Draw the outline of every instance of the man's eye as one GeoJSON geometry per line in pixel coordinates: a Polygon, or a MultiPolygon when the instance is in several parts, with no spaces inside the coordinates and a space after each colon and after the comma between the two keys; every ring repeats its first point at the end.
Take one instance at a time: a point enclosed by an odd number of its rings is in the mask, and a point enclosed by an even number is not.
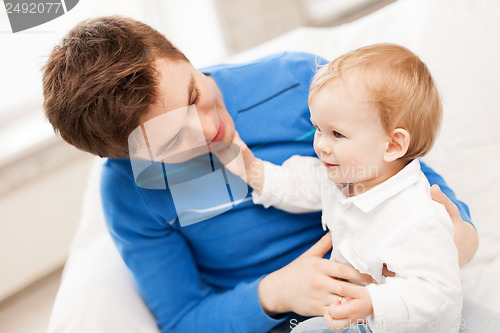
{"type": "Polygon", "coordinates": [[[164,147],[160,153],[160,154],[164,152],[173,150],[179,144],[181,140],[180,139],[182,135],[182,130],[184,129],[181,129],[173,139],[164,147]]]}
{"type": "Polygon", "coordinates": [[[179,137],[176,137],[175,141],[171,144],[169,145],[168,150],[172,150],[173,149],[178,145],[180,140],[179,141],[179,137]]]}
{"type": "Polygon", "coordinates": [[[337,138],[341,138],[345,136],[340,133],[336,131],[333,131],[333,135],[337,138]]]}

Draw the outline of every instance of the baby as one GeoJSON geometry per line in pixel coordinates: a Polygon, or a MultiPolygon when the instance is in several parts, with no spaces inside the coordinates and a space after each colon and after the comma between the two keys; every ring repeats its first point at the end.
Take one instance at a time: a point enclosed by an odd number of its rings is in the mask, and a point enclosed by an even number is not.
{"type": "MultiPolygon", "coordinates": [[[[363,287],[364,293],[356,299],[339,299],[338,303],[331,306],[325,316],[330,322],[329,329],[342,330],[332,324],[345,322],[342,308],[351,303],[362,308],[360,312],[366,314],[367,323],[349,329],[379,332],[457,332],[462,306],[462,298],[457,249],[454,243],[452,223],[444,207],[431,199],[429,183],[422,172],[417,158],[426,154],[431,148],[437,136],[442,116],[442,108],[437,88],[427,67],[415,54],[400,45],[378,44],[361,48],[343,55],[320,69],[315,76],[310,88],[309,101],[311,121],[315,128],[314,149],[319,158],[294,156],[278,166],[257,159],[240,139],[235,139],[242,149],[245,162],[246,180],[254,190],[252,196],[255,203],[274,207],[295,213],[323,210],[322,222],[331,232],[333,247],[331,260],[352,265],[362,273],[369,274],[377,282],[363,287]],[[392,277],[386,277],[382,274],[384,267],[396,274],[392,277]]],[[[328,329],[324,322],[317,330],[328,329]]]]}

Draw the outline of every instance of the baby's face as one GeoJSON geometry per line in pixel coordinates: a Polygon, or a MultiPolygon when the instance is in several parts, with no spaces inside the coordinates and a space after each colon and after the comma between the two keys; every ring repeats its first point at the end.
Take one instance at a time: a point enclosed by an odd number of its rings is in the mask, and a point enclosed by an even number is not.
{"type": "Polygon", "coordinates": [[[310,104],[311,120],[316,129],[314,140],[314,148],[317,155],[327,168],[329,179],[338,184],[351,183],[369,188],[378,183],[385,167],[383,156],[389,137],[385,132],[380,121],[378,111],[371,101],[362,83],[356,77],[355,72],[345,76],[345,80],[337,79],[328,82],[314,95],[310,104]]]}

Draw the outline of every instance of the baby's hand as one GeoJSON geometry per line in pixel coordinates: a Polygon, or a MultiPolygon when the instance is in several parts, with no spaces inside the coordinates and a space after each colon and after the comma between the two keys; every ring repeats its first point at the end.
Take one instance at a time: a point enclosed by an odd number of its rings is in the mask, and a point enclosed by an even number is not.
{"type": "Polygon", "coordinates": [[[236,131],[231,143],[218,143],[210,146],[211,151],[217,156],[220,161],[229,171],[243,179],[246,182],[253,188],[259,192],[261,191],[264,176],[263,171],[263,165],[261,160],[256,158],[253,153],[244,142],[236,131]],[[244,162],[241,164],[241,159],[236,158],[240,151],[244,162]]]}
{"type": "Polygon", "coordinates": [[[241,150],[243,156],[245,156],[242,152],[249,150],[247,146],[240,138],[236,131],[232,141],[233,142],[218,142],[209,144],[210,151],[215,154],[221,163],[230,171],[234,174],[242,178],[246,181],[246,172],[245,167],[241,160],[238,156],[241,150]]]}
{"type": "Polygon", "coordinates": [[[351,295],[353,298],[340,297],[336,302],[332,304],[325,310],[324,317],[326,323],[331,331],[342,331],[351,326],[365,322],[367,317],[373,314],[373,309],[370,295],[366,288],[360,286],[359,288],[356,288],[356,295],[351,295]]]}

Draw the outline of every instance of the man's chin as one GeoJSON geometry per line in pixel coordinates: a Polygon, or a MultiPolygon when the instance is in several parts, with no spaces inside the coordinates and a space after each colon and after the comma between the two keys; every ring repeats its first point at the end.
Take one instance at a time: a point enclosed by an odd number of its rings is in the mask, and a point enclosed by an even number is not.
{"type": "Polygon", "coordinates": [[[167,164],[176,164],[183,163],[196,158],[203,155],[208,154],[210,150],[208,146],[199,146],[176,154],[165,156],[164,157],[160,156],[158,157],[159,161],[160,161],[167,164]]]}
{"type": "Polygon", "coordinates": [[[232,119],[230,123],[226,122],[225,125],[225,132],[223,136],[220,141],[220,142],[231,143],[234,141],[235,135],[236,134],[235,129],[234,122],[233,124],[232,119]]]}

